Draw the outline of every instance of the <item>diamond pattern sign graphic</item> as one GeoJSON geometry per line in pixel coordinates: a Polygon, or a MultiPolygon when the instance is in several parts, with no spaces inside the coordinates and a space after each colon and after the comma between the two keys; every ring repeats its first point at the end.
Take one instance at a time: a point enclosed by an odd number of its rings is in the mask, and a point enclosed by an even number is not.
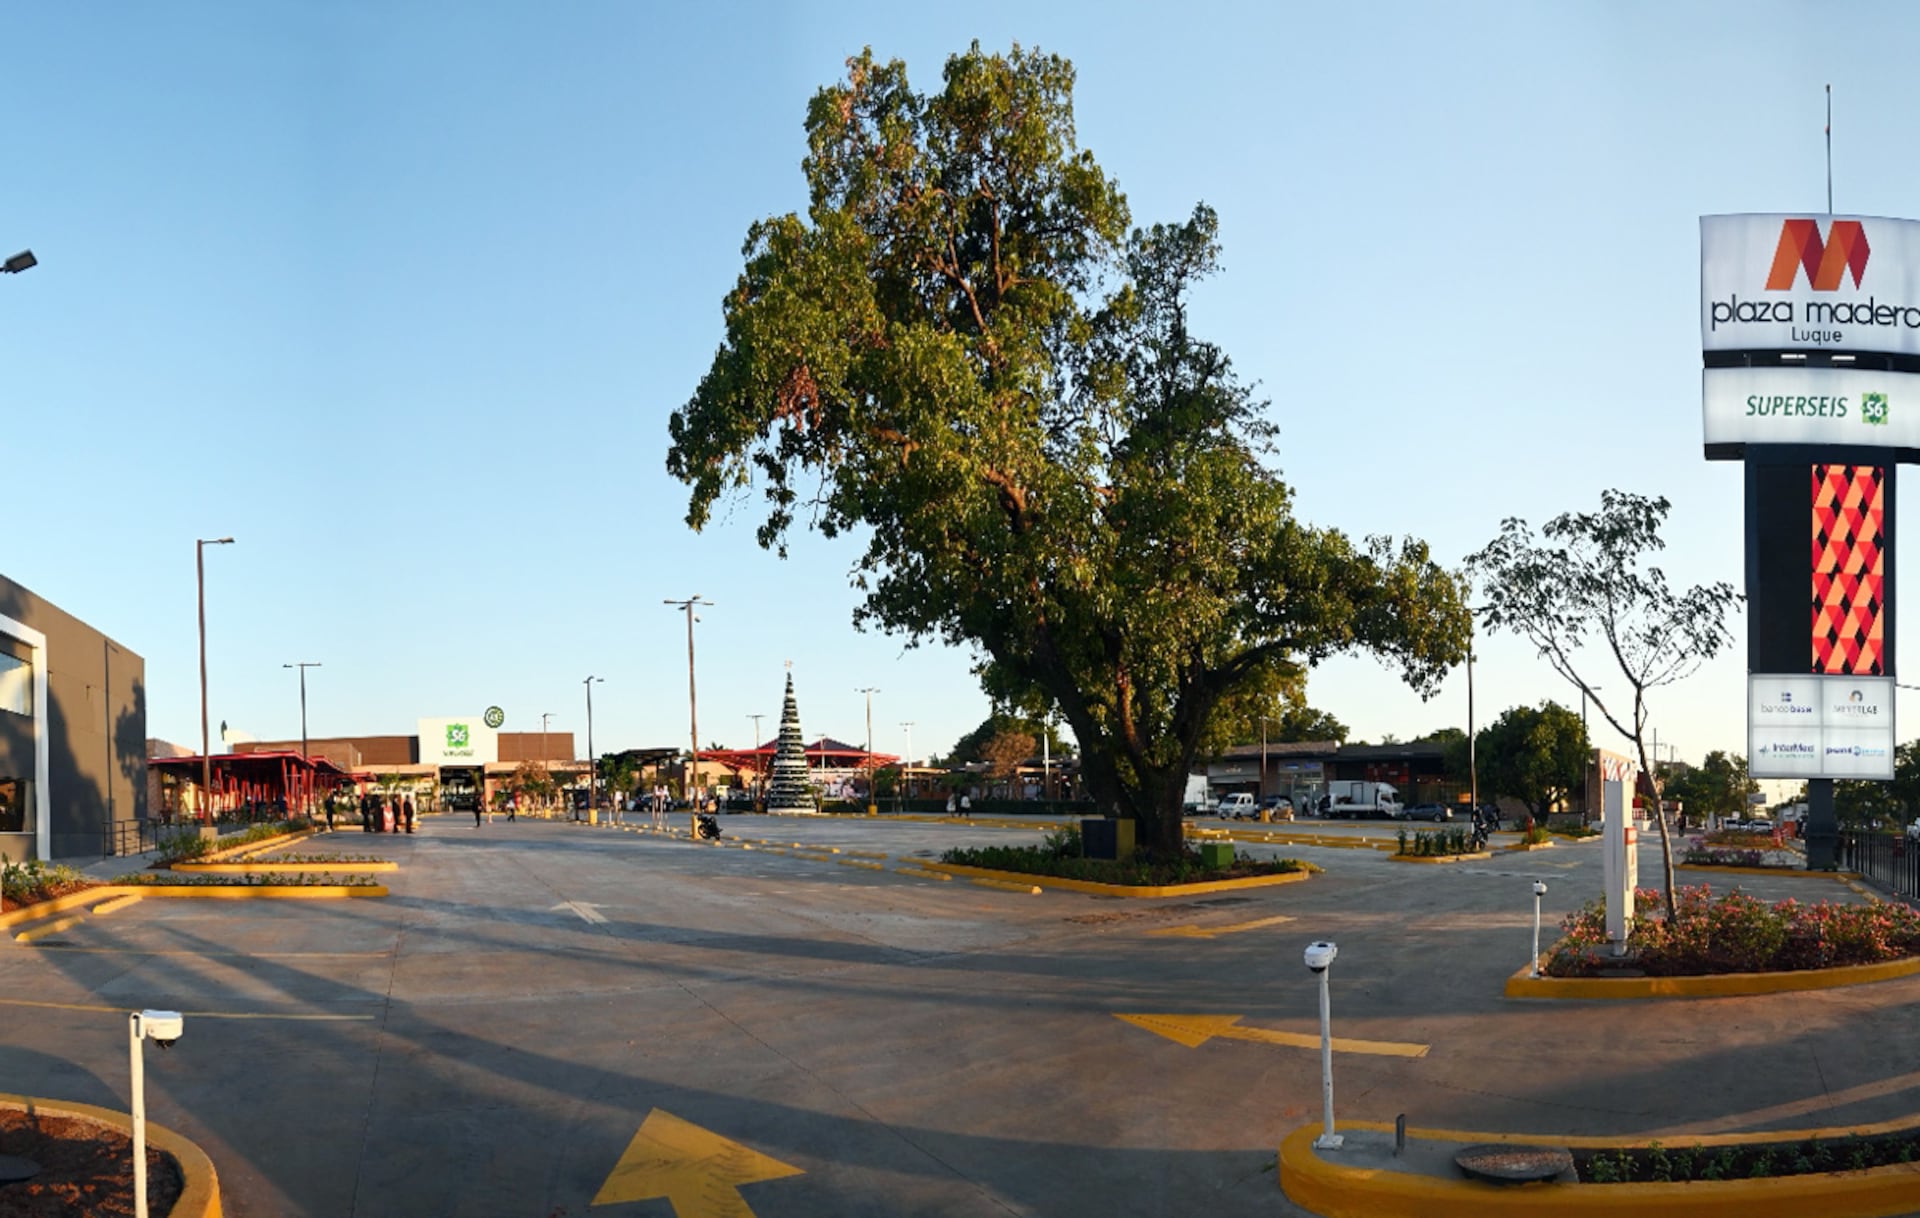
{"type": "Polygon", "coordinates": [[[1812,523],[1811,672],[1848,675],[1885,675],[1885,471],[1883,467],[1830,464],[1812,465],[1811,489],[1812,523]]]}

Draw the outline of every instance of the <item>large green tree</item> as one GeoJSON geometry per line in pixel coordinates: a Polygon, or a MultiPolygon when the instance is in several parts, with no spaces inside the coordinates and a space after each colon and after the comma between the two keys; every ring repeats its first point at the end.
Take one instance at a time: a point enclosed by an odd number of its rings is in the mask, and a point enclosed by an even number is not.
{"type": "Polygon", "coordinates": [[[1687,817],[1704,825],[1708,816],[1725,816],[1746,812],[1749,795],[1759,793],[1759,784],[1748,777],[1745,757],[1715,749],[1707,754],[1700,765],[1666,776],[1663,785],[1663,796],[1669,800],[1680,800],[1687,817]]]}
{"type": "Polygon", "coordinates": [[[855,531],[866,544],[853,578],[866,595],[855,622],[976,648],[986,689],[1000,701],[1058,710],[1080,744],[1083,782],[1099,805],[1137,821],[1136,838],[1154,853],[1182,849],[1181,806],[1190,763],[1252,705],[1271,698],[1316,660],[1356,648],[1390,659],[1424,692],[1463,657],[1467,623],[1461,586],[1415,540],[1359,542],[1293,518],[1289,490],[1272,471],[1265,408],[1236,377],[1225,353],[1189,328],[1193,287],[1217,268],[1216,216],[1202,205],[1184,222],[1131,230],[1125,197],[1075,137],[1068,61],[1028,49],[988,55],[977,47],[948,59],[940,92],[915,92],[901,63],[853,57],[845,81],[817,92],[806,113],[808,210],[755,223],[745,239],[745,269],[724,303],[726,336],[695,394],[671,419],[668,471],[690,484],[689,524],[704,527],[722,496],[756,484],[767,502],[758,540],[783,553],[785,533],[800,518],[830,537],[855,531]]]}
{"type": "Polygon", "coordinates": [[[1537,707],[1519,706],[1509,709],[1476,735],[1476,760],[1482,791],[1513,797],[1523,802],[1534,817],[1542,820],[1551,808],[1583,784],[1589,748],[1586,731],[1578,714],[1549,700],[1537,707]]]}

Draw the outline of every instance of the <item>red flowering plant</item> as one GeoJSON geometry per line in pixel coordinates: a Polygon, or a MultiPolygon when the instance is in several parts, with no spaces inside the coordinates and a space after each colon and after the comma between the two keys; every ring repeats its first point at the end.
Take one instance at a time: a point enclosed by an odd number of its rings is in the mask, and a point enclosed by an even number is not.
{"type": "Polygon", "coordinates": [[[1651,976],[1684,976],[1823,968],[1889,961],[1920,954],[1920,912],[1878,900],[1856,905],[1825,901],[1807,905],[1790,899],[1769,904],[1736,890],[1718,895],[1705,885],[1677,890],[1675,918],[1657,917],[1662,905],[1657,889],[1636,890],[1636,915],[1623,960],[1607,951],[1604,907],[1596,900],[1563,921],[1563,936],[1549,954],[1545,970],[1550,977],[1593,976],[1609,964],[1627,963],[1651,976]]]}

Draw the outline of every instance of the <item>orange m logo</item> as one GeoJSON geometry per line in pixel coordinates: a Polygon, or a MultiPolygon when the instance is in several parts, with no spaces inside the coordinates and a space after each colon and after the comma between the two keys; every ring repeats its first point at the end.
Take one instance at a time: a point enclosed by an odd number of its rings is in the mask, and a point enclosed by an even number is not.
{"type": "Polygon", "coordinates": [[[1765,290],[1787,291],[1793,288],[1798,268],[1804,267],[1811,288],[1816,291],[1832,291],[1840,288],[1843,272],[1850,271],[1855,288],[1859,287],[1870,252],[1861,222],[1849,220],[1833,220],[1824,247],[1816,222],[1811,219],[1789,219],[1784,222],[1765,290]]]}

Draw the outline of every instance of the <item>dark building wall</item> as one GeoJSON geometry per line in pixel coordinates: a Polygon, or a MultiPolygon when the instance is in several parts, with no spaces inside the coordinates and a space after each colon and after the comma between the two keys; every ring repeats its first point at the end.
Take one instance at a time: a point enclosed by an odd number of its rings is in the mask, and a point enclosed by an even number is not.
{"type": "MultiPolygon", "coordinates": [[[[145,818],[146,811],[144,659],[90,626],[10,580],[0,577],[0,613],[46,635],[47,705],[44,709],[49,732],[48,790],[51,826],[47,855],[56,858],[100,854],[105,825],[145,818]]],[[[15,738],[11,732],[0,738],[0,767],[23,776],[33,775],[30,725],[15,738]],[[25,755],[14,754],[24,739],[25,755]]]]}
{"type": "Polygon", "coordinates": [[[556,731],[544,732],[498,732],[498,762],[505,764],[517,764],[523,761],[567,762],[574,759],[572,731],[556,731]]]}

